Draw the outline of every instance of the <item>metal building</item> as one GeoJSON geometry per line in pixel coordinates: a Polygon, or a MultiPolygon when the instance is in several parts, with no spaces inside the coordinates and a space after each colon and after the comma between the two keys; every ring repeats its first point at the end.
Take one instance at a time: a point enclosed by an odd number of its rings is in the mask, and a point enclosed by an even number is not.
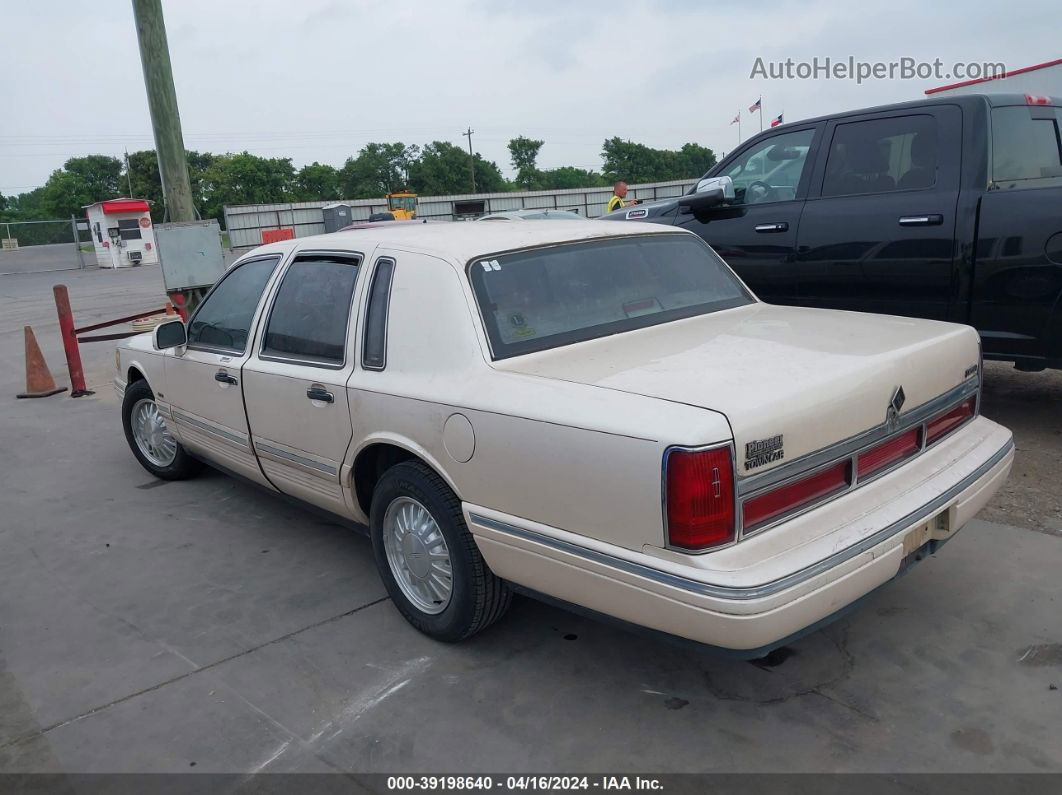
{"type": "MultiPolygon", "coordinates": [[[[351,222],[368,220],[371,214],[387,212],[387,199],[354,200],[337,203],[328,201],[224,206],[225,225],[232,249],[251,248],[278,237],[302,237],[325,233],[338,223],[333,209],[340,206],[349,207],[351,222]],[[330,215],[326,225],[326,211],[330,215]]],[[[592,219],[603,215],[612,191],[610,187],[546,191],[512,192],[418,197],[417,219],[457,221],[474,219],[488,213],[526,209],[569,209],[592,219]]],[[[697,178],[684,180],[632,185],[628,196],[646,201],[682,195],[697,182],[697,178]]]]}

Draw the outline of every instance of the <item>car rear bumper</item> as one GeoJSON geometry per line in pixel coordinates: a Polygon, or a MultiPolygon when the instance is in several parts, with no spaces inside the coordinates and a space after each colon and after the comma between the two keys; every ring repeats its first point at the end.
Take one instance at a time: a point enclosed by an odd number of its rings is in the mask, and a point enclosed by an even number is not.
{"type": "MultiPolygon", "coordinates": [[[[712,568],[721,553],[693,556],[671,556],[651,548],[632,551],[478,506],[464,504],[466,521],[488,565],[500,577],[550,596],[621,620],[717,647],[744,650],[765,648],[826,619],[897,575],[910,555],[948,540],[983,507],[1007,478],[1015,452],[1010,431],[979,417],[929,456],[843,498],[849,520],[833,526],[839,508],[824,506],[805,515],[793,534],[807,533],[808,524],[820,523],[816,536],[780,552],[778,543],[751,539],[730,549],[745,547],[753,554],[721,556],[730,565],[712,568]]],[[[769,530],[771,535],[787,533],[787,523],[769,530]]]]}

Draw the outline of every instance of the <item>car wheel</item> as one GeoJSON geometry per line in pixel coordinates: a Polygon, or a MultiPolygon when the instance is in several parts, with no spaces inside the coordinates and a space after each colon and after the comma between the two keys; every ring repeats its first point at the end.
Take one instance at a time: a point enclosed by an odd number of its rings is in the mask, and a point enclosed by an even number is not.
{"type": "Polygon", "coordinates": [[[123,400],[122,418],[127,441],[134,455],[143,467],[157,477],[169,480],[185,479],[198,473],[202,465],[197,459],[193,458],[170,433],[155,401],[153,393],[145,379],[131,383],[127,388],[123,400]]]}
{"type": "Polygon", "coordinates": [[[403,462],[387,470],[374,489],[370,517],[370,529],[376,564],[392,600],[409,623],[422,632],[438,640],[449,642],[463,640],[485,629],[504,614],[511,601],[511,588],[488,568],[464,522],[460,501],[437,474],[424,464],[417,462],[403,462]]]}

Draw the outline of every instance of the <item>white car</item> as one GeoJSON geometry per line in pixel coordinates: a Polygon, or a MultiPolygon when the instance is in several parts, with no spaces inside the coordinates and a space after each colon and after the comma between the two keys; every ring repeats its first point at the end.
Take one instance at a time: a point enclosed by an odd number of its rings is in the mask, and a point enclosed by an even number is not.
{"type": "Polygon", "coordinates": [[[188,478],[201,460],[368,526],[379,571],[396,606],[413,626],[440,640],[459,641],[503,615],[515,586],[655,630],[756,655],[824,621],[953,537],[1006,480],[1014,450],[1010,431],[979,415],[979,338],[970,327],[934,321],[768,305],[758,301],[715,253],[695,235],[668,227],[544,221],[532,224],[395,225],[282,242],[255,249],[232,266],[190,318],[129,340],[118,349],[116,383],[129,445],[143,467],[161,478],[188,478]]]}

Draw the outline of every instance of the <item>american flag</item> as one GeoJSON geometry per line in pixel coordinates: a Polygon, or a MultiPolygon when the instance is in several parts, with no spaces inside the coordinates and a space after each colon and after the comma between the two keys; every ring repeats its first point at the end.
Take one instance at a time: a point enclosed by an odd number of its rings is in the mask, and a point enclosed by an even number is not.
{"type": "Polygon", "coordinates": [[[772,128],[783,124],[783,114],[779,114],[779,116],[774,119],[770,122],[770,127],[772,128]]]}
{"type": "Polygon", "coordinates": [[[754,104],[749,107],[749,113],[753,113],[761,110],[762,106],[761,107],[762,98],[758,98],[754,104]]]}
{"type": "Polygon", "coordinates": [[[740,123],[740,114],[739,112],[730,123],[731,125],[735,124],[740,123]]]}

